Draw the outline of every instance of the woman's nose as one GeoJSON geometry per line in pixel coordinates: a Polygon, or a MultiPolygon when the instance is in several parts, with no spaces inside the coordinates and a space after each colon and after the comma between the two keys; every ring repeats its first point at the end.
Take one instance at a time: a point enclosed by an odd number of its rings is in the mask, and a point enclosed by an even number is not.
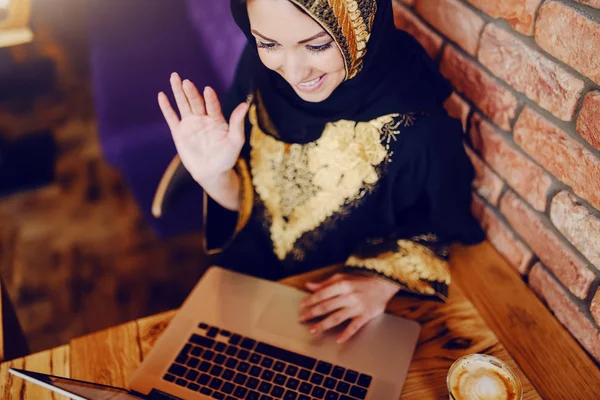
{"type": "Polygon", "coordinates": [[[310,70],[307,66],[305,66],[301,57],[291,55],[286,57],[282,66],[283,74],[287,81],[293,84],[297,84],[309,78],[310,70]]]}

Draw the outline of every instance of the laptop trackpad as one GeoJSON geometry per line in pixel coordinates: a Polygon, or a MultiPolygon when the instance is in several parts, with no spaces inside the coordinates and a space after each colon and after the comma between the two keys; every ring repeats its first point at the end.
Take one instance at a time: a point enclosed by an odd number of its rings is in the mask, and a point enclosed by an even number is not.
{"type": "MultiPolygon", "coordinates": [[[[298,322],[300,311],[299,303],[304,297],[304,295],[300,296],[274,295],[268,302],[265,308],[262,312],[257,323],[258,328],[267,332],[290,339],[295,339],[299,341],[313,345],[318,345],[325,342],[330,335],[321,335],[313,336],[308,331],[309,325],[298,322]]],[[[333,329],[331,333],[336,334],[333,329]]]]}

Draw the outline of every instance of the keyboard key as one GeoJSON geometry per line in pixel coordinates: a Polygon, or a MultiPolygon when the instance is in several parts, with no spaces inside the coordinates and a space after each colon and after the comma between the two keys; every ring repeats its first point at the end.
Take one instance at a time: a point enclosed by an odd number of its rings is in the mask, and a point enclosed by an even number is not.
{"type": "Polygon", "coordinates": [[[317,385],[321,385],[323,381],[324,377],[324,376],[318,373],[313,373],[311,377],[310,382],[317,385]]]}
{"type": "Polygon", "coordinates": [[[250,377],[246,383],[246,387],[247,387],[250,389],[255,389],[258,387],[259,383],[258,379],[254,378],[255,377],[250,377]]]}
{"type": "Polygon", "coordinates": [[[217,342],[214,348],[215,351],[220,353],[224,351],[226,347],[226,344],[222,342],[217,342]]]}
{"type": "Polygon", "coordinates": [[[185,387],[187,386],[187,381],[181,378],[178,378],[175,383],[180,386],[185,387]]]}
{"type": "Polygon", "coordinates": [[[211,378],[210,375],[206,374],[202,373],[204,374],[201,374],[197,381],[200,385],[207,385],[211,378]]]}
{"type": "Polygon", "coordinates": [[[226,394],[230,394],[234,391],[235,385],[230,382],[225,382],[221,389],[222,392],[226,394]]]}
{"type": "Polygon", "coordinates": [[[261,400],[274,400],[273,398],[267,395],[262,395],[260,399],[261,400]]]}
{"type": "Polygon", "coordinates": [[[338,381],[335,379],[330,377],[326,377],[324,382],[323,385],[324,387],[328,389],[332,389],[332,390],[336,388],[337,384],[338,381]]]}
{"type": "Polygon", "coordinates": [[[296,394],[298,393],[289,390],[285,392],[284,399],[285,400],[296,400],[298,395],[296,394]]]}
{"type": "Polygon", "coordinates": [[[301,369],[298,375],[298,378],[301,380],[308,381],[310,377],[311,372],[305,369],[301,369]]]}
{"type": "Polygon", "coordinates": [[[269,370],[264,370],[261,377],[262,380],[270,382],[273,378],[274,376],[274,372],[269,370]]]}
{"type": "Polygon", "coordinates": [[[244,399],[248,391],[248,389],[238,386],[235,391],[233,395],[239,399],[244,399]]]}
{"type": "Polygon", "coordinates": [[[279,386],[274,386],[271,392],[271,395],[276,398],[281,398],[285,392],[285,390],[283,387],[279,386]]]}
{"type": "Polygon", "coordinates": [[[327,391],[326,395],[325,396],[325,400],[338,400],[339,398],[339,394],[335,392],[331,391],[327,391]]]}
{"type": "Polygon", "coordinates": [[[305,394],[301,394],[298,398],[298,400],[310,400],[310,397],[306,396],[305,394]]]}
{"type": "Polygon", "coordinates": [[[229,345],[227,348],[225,353],[230,356],[234,356],[236,355],[238,351],[238,347],[233,345],[229,345]]]}
{"type": "Polygon", "coordinates": [[[246,373],[248,370],[250,366],[247,362],[240,362],[238,365],[237,370],[241,372],[246,373]]]}
{"type": "Polygon", "coordinates": [[[316,367],[316,371],[324,375],[329,375],[332,369],[332,365],[328,363],[321,361],[319,361],[316,367]]]}
{"type": "Polygon", "coordinates": [[[345,375],[344,377],[344,381],[351,383],[355,383],[356,382],[358,377],[358,373],[355,371],[351,370],[347,370],[345,375]]]}
{"type": "Polygon", "coordinates": [[[197,368],[198,364],[199,366],[200,361],[198,358],[192,357],[188,360],[187,365],[191,368],[197,368]]]}
{"type": "Polygon", "coordinates": [[[193,343],[202,347],[208,349],[212,348],[215,343],[215,341],[211,339],[197,335],[198,334],[192,334],[192,335],[189,340],[189,342],[193,343]]]}
{"type": "Polygon", "coordinates": [[[227,381],[231,381],[235,375],[235,371],[231,370],[232,369],[228,369],[224,371],[221,378],[227,381]]]}
{"type": "Polygon", "coordinates": [[[350,389],[350,385],[349,384],[339,380],[336,390],[341,393],[346,394],[348,393],[350,389]]]}
{"type": "Polygon", "coordinates": [[[226,367],[233,369],[237,366],[238,362],[236,359],[232,358],[228,358],[225,364],[226,367]]]}
{"type": "Polygon", "coordinates": [[[367,392],[364,388],[357,386],[352,386],[351,390],[350,391],[350,395],[359,399],[361,399],[361,400],[366,398],[367,392]]]}
{"type": "Polygon", "coordinates": [[[210,370],[211,364],[209,362],[205,361],[203,361],[197,369],[203,372],[208,372],[210,370]]]}
{"type": "Polygon", "coordinates": [[[180,377],[182,377],[186,374],[188,369],[186,367],[176,364],[174,364],[169,368],[168,372],[173,375],[180,377]]]}
{"type": "Polygon", "coordinates": [[[256,345],[256,341],[252,339],[246,338],[244,338],[241,344],[241,347],[245,349],[251,350],[254,349],[255,345],[256,345]]]}
{"type": "Polygon", "coordinates": [[[274,371],[279,372],[283,372],[285,368],[285,364],[279,361],[276,361],[274,367],[273,366],[274,371]]]}
{"type": "Polygon", "coordinates": [[[186,364],[189,358],[187,354],[179,354],[175,360],[176,363],[181,364],[186,364]]]}
{"type": "Polygon", "coordinates": [[[249,359],[249,362],[253,364],[259,364],[261,360],[262,357],[259,355],[253,352],[249,359]]]}
{"type": "Polygon", "coordinates": [[[215,338],[219,331],[217,328],[213,327],[212,327],[210,328],[209,328],[206,334],[207,337],[211,338],[215,338]]]}
{"type": "Polygon", "coordinates": [[[225,360],[227,359],[225,355],[221,354],[217,354],[213,362],[216,364],[220,365],[224,364],[225,360]]]}
{"type": "Polygon", "coordinates": [[[211,361],[215,355],[216,354],[212,351],[208,350],[207,351],[206,350],[202,356],[202,358],[208,361],[211,361]]]}
{"type": "Polygon", "coordinates": [[[201,323],[197,326],[201,329],[204,330],[208,329],[208,325],[205,323],[201,323]]]}
{"type": "Polygon", "coordinates": [[[368,388],[370,385],[372,381],[372,377],[368,375],[364,374],[360,374],[359,378],[358,379],[358,385],[364,387],[364,388],[368,388]]]}
{"type": "Polygon", "coordinates": [[[313,390],[311,395],[316,398],[319,399],[323,399],[325,394],[325,390],[323,388],[316,386],[315,386],[313,390]]]}
{"type": "Polygon", "coordinates": [[[231,332],[230,332],[226,330],[222,330],[220,334],[223,336],[227,337],[231,336],[231,332]]]}
{"type": "Polygon", "coordinates": [[[162,378],[165,380],[169,382],[174,382],[176,378],[174,375],[168,374],[164,374],[166,375],[162,378]]]}
{"type": "Polygon", "coordinates": [[[259,387],[258,390],[262,393],[268,394],[271,390],[273,385],[267,382],[262,382],[259,387]]]}
{"type": "Polygon", "coordinates": [[[223,383],[224,382],[220,379],[215,377],[214,376],[209,385],[209,387],[215,390],[219,390],[223,383]]]}
{"type": "Polygon", "coordinates": [[[238,400],[236,398],[231,396],[228,396],[227,395],[226,400],[238,400]]]}
{"type": "Polygon", "coordinates": [[[221,393],[217,392],[214,392],[212,395],[213,398],[216,399],[221,400],[225,399],[225,395],[221,393]]]}
{"type": "Polygon", "coordinates": [[[246,399],[247,400],[259,400],[261,394],[255,391],[251,391],[247,394],[246,399]]]}
{"type": "Polygon", "coordinates": [[[219,377],[223,371],[223,367],[216,365],[214,365],[211,369],[209,374],[215,377],[219,377]]]}
{"type": "Polygon", "coordinates": [[[194,347],[191,352],[191,355],[195,357],[200,357],[201,353],[202,353],[202,349],[200,347],[194,346],[194,347]]]}
{"type": "Polygon", "coordinates": [[[250,353],[246,350],[240,350],[237,356],[240,359],[246,361],[244,360],[248,360],[250,353]]]}
{"type": "Polygon", "coordinates": [[[297,379],[293,378],[289,378],[286,384],[286,386],[288,389],[295,390],[298,388],[300,382],[297,379]]]}
{"type": "Polygon", "coordinates": [[[237,334],[233,334],[230,338],[229,340],[229,344],[237,346],[241,340],[241,336],[237,334]]]}
{"type": "Polygon", "coordinates": [[[262,366],[266,368],[271,368],[271,367],[273,364],[273,359],[268,357],[264,357],[261,363],[261,367],[262,366]]]}
{"type": "Polygon", "coordinates": [[[189,380],[190,381],[194,381],[198,378],[199,374],[199,372],[194,370],[189,370],[185,377],[185,379],[189,380]]]}
{"type": "Polygon", "coordinates": [[[192,345],[188,343],[187,343],[181,351],[180,354],[188,354],[192,349],[192,345]]]}
{"type": "Polygon", "coordinates": [[[345,373],[345,369],[341,367],[337,366],[335,366],[331,374],[333,377],[338,379],[342,379],[345,373]]]}
{"type": "Polygon", "coordinates": [[[310,394],[314,386],[307,382],[302,382],[300,385],[299,391],[304,394],[310,394]]]}
{"type": "Polygon", "coordinates": [[[260,375],[262,372],[262,368],[259,367],[255,365],[250,368],[249,375],[256,377],[260,376],[260,375]]]}
{"type": "Polygon", "coordinates": [[[279,385],[284,385],[286,381],[286,376],[282,374],[277,374],[274,379],[274,382],[279,385]]]}
{"type": "Polygon", "coordinates": [[[191,382],[193,383],[188,383],[188,389],[192,390],[193,391],[198,391],[200,387],[200,386],[195,383],[191,382]]]}
{"type": "Polygon", "coordinates": [[[260,342],[255,350],[257,353],[290,363],[308,369],[312,370],[316,363],[316,359],[286,350],[273,346],[260,342]]]}
{"type": "Polygon", "coordinates": [[[200,389],[200,393],[207,395],[211,395],[213,391],[211,389],[204,387],[203,387],[200,389]]]}
{"type": "Polygon", "coordinates": [[[241,373],[237,373],[234,379],[234,382],[239,385],[244,385],[248,377],[247,376],[247,375],[241,373]]]}
{"type": "Polygon", "coordinates": [[[292,376],[296,376],[297,372],[298,374],[298,369],[296,366],[290,365],[289,365],[285,371],[286,375],[292,376]]]}

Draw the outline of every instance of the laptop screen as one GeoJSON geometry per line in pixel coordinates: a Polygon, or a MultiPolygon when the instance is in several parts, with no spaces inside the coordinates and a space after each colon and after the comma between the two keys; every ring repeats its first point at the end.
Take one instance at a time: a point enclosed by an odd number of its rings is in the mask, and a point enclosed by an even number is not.
{"type": "Polygon", "coordinates": [[[15,374],[33,383],[39,384],[52,390],[58,389],[65,392],[77,396],[72,398],[79,398],[87,400],[139,400],[140,398],[129,393],[123,389],[96,384],[38,373],[20,370],[13,370],[15,374]]]}

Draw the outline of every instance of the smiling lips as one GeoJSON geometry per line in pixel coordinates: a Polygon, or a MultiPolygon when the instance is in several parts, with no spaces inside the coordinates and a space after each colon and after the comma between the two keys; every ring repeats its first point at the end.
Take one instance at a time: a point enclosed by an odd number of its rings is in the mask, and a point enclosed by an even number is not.
{"type": "Polygon", "coordinates": [[[320,77],[313,80],[307,82],[303,82],[296,85],[298,89],[304,92],[313,92],[319,89],[322,85],[324,81],[327,74],[325,74],[320,77]]]}

